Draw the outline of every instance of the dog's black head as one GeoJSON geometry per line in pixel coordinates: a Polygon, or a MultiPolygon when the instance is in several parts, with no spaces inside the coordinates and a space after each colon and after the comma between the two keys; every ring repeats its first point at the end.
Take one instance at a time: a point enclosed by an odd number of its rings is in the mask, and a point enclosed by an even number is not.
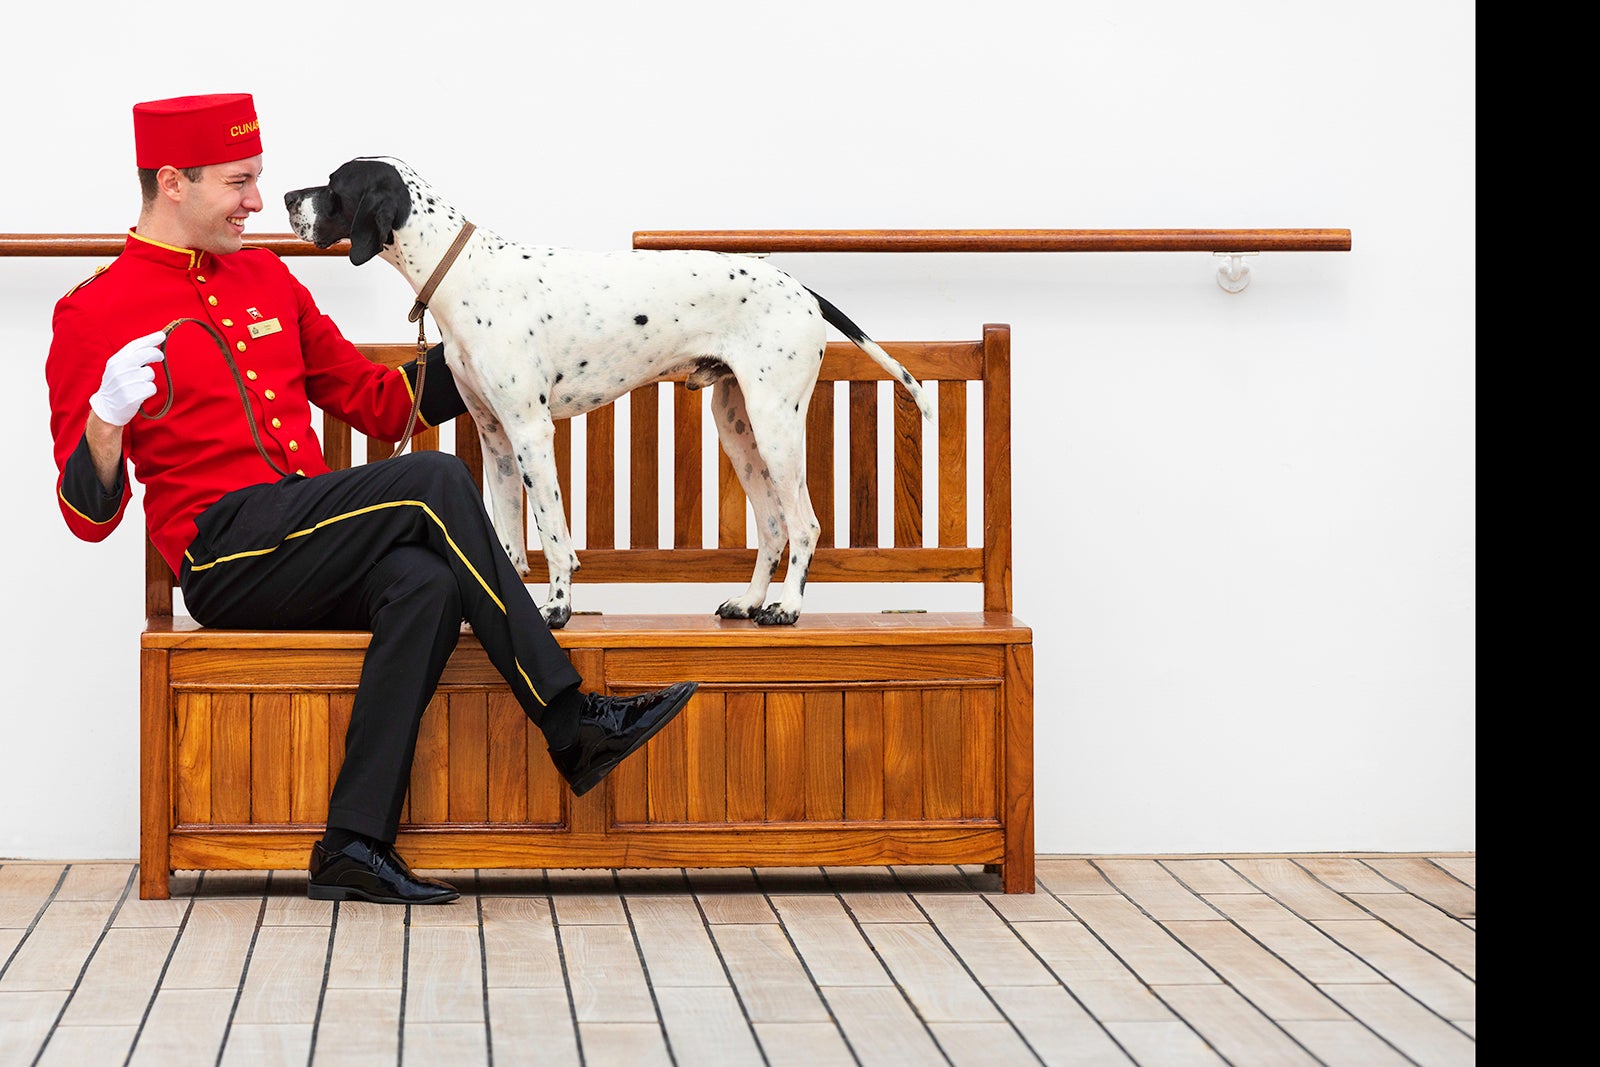
{"type": "Polygon", "coordinates": [[[389,163],[371,159],[355,159],[334,170],[327,185],[295,190],[284,195],[291,226],[297,235],[323,249],[346,237],[351,243],[349,258],[354,265],[363,265],[393,240],[393,231],[406,223],[412,208],[409,191],[398,170],[389,163]]]}

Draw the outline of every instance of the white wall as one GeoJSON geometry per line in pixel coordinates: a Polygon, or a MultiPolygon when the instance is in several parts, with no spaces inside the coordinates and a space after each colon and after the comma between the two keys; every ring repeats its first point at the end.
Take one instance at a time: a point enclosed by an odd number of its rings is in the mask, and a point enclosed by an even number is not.
{"type": "MultiPolygon", "coordinates": [[[[0,77],[0,232],[120,232],[137,219],[130,111],[133,101],[194,92],[253,91],[262,122],[269,194],[314,183],[355,154],[402,156],[481,224],[528,243],[623,249],[637,228],[1350,228],[1351,253],[1263,253],[1243,294],[1224,293],[1207,254],[776,256],[880,339],[972,338],[985,321],[1014,326],[1016,611],[1036,636],[1038,850],[1101,853],[1475,849],[1475,28],[1472,5],[1442,0],[1392,3],[1154,2],[1126,5],[761,3],[583,4],[426,3],[155,9],[97,1],[13,12],[0,77]]],[[[137,844],[137,663],[142,549],[134,523],[98,546],[76,542],[56,512],[43,371],[53,302],[100,260],[0,260],[0,348],[12,371],[2,447],[10,564],[0,645],[0,857],[134,857],[137,844]]],[[[290,261],[353,339],[406,339],[410,290],[383,262],[290,261]]],[[[707,611],[728,590],[668,591],[677,608],[707,611]]],[[[272,194],[254,232],[287,231],[281,199],[272,194]]],[[[851,595],[813,585],[813,610],[851,595]]]]}

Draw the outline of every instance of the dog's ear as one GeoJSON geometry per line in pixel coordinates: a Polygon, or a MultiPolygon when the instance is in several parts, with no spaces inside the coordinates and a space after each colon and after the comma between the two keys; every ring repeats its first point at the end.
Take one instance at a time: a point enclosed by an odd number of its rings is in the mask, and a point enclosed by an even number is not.
{"type": "Polygon", "coordinates": [[[364,192],[354,212],[351,226],[349,259],[353,264],[359,266],[373,258],[383,247],[391,242],[398,209],[392,192],[382,187],[373,187],[364,192]]]}

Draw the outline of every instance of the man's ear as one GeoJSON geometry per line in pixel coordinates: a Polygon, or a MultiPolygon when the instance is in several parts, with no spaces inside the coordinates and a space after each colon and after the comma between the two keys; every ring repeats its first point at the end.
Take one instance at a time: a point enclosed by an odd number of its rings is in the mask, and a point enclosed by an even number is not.
{"type": "Polygon", "coordinates": [[[349,258],[353,265],[361,265],[377,255],[383,246],[391,243],[396,214],[396,206],[391,196],[381,189],[370,189],[364,193],[355,210],[351,225],[349,258]]]}
{"type": "Polygon", "coordinates": [[[161,195],[174,202],[178,202],[182,200],[186,187],[189,183],[180,170],[170,165],[164,165],[157,171],[156,178],[157,188],[161,195]]]}

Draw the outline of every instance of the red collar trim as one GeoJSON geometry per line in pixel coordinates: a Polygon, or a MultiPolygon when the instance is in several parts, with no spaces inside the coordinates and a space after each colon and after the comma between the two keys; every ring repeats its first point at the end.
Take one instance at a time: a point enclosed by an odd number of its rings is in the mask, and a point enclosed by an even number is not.
{"type": "Polygon", "coordinates": [[[209,258],[209,253],[165,244],[138,234],[135,228],[130,228],[123,254],[131,254],[142,260],[185,270],[196,270],[204,267],[209,258]]]}

